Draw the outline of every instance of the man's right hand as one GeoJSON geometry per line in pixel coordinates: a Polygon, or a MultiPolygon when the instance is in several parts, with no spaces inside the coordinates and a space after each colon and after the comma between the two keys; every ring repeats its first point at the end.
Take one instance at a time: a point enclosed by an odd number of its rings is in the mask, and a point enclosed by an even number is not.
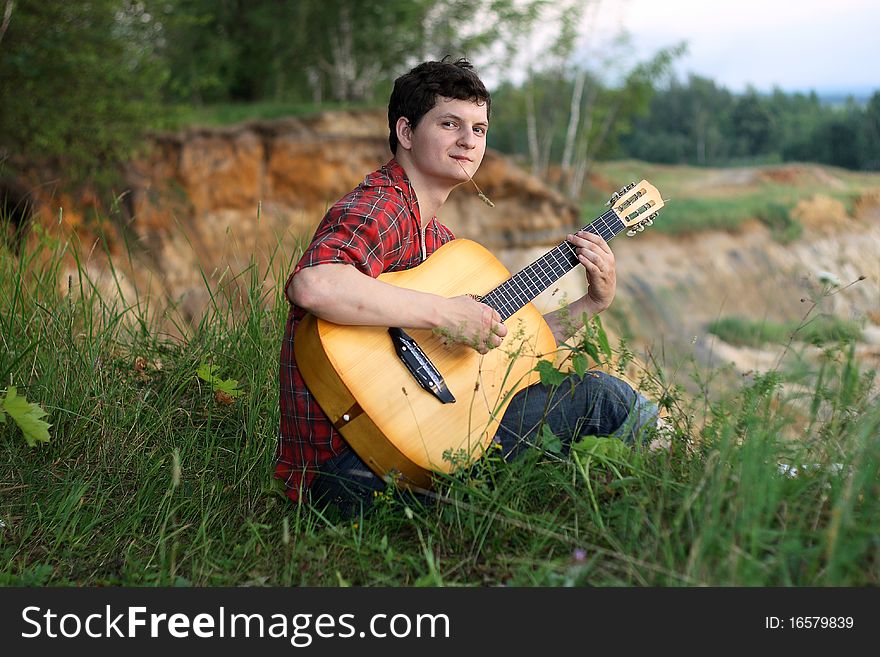
{"type": "Polygon", "coordinates": [[[508,331],[497,311],[467,295],[463,295],[447,299],[443,309],[443,321],[434,331],[450,344],[463,344],[471,347],[483,355],[491,349],[500,346],[508,331]]]}

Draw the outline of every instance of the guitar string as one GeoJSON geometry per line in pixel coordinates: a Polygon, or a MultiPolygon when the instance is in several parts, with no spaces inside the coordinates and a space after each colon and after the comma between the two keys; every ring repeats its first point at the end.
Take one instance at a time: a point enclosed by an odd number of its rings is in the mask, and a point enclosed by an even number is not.
{"type": "MultiPolygon", "coordinates": [[[[551,284],[578,263],[574,248],[566,241],[559,245],[511,279],[496,288],[497,294],[491,293],[483,300],[490,301],[503,301],[499,305],[506,312],[515,311],[549,286],[540,280],[543,275],[551,284]],[[561,253],[566,246],[568,250],[566,257],[561,253]],[[511,302],[518,305],[511,307],[511,302]],[[551,274],[556,277],[551,279],[551,274]]],[[[608,219],[616,219],[616,214],[612,211],[608,211],[584,229],[602,236],[606,241],[618,234],[624,226],[619,220],[615,221],[617,225],[613,227],[608,223],[608,219]]]]}
{"type": "MultiPolygon", "coordinates": [[[[487,294],[482,300],[493,306],[506,319],[552,284],[577,264],[576,250],[569,242],[565,241],[487,294]],[[550,282],[545,285],[540,279],[541,274],[550,282]],[[567,255],[563,254],[567,247],[567,255]]],[[[617,217],[613,210],[609,210],[582,230],[599,235],[608,241],[620,233],[625,226],[617,217]],[[608,224],[609,219],[615,219],[616,227],[608,224]]]]}

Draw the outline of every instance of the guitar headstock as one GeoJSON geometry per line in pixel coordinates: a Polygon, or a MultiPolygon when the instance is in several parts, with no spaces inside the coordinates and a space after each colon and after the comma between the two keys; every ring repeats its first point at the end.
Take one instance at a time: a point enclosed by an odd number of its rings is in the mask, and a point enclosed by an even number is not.
{"type": "Polygon", "coordinates": [[[628,228],[627,235],[632,236],[650,226],[658,215],[659,211],[665,204],[657,189],[645,180],[635,183],[631,183],[614,193],[607,203],[612,209],[623,224],[628,228]]]}

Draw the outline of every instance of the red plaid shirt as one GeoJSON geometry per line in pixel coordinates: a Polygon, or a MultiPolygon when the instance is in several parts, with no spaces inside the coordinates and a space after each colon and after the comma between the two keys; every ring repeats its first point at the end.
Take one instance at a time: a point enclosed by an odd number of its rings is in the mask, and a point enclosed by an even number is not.
{"type": "MultiPolygon", "coordinates": [[[[345,263],[374,278],[384,272],[410,269],[422,262],[420,216],[416,195],[402,167],[393,159],[378,170],[368,175],[361,184],[331,207],[319,225],[312,241],[292,273],[290,279],[303,268],[326,263],[345,263]]],[[[275,476],[284,481],[288,496],[295,501],[310,487],[320,464],[350,449],[311,395],[297,367],[294,352],[294,340],[297,326],[306,311],[291,304],[282,344],[280,360],[280,427],[275,476]]],[[[455,237],[447,228],[432,217],[426,228],[425,249],[427,256],[455,237]]]]}

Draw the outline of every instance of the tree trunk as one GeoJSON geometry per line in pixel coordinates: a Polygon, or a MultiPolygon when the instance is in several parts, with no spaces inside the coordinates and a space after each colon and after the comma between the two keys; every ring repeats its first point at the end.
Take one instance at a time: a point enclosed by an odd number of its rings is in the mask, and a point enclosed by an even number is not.
{"type": "Polygon", "coordinates": [[[706,135],[708,122],[706,112],[702,108],[698,108],[696,113],[695,126],[697,141],[697,163],[703,167],[706,163],[706,135]]]}
{"type": "Polygon", "coordinates": [[[540,150],[538,142],[537,132],[535,102],[534,96],[532,91],[527,85],[526,100],[526,111],[527,133],[530,160],[533,175],[537,176],[540,162],[540,150]]]}
{"type": "Polygon", "coordinates": [[[331,88],[334,99],[340,101],[346,101],[350,99],[352,82],[355,78],[356,73],[353,58],[353,36],[349,8],[344,6],[340,9],[338,33],[330,37],[330,41],[332,57],[332,62],[322,62],[322,66],[330,76],[331,88]]]}
{"type": "Polygon", "coordinates": [[[583,137],[579,149],[580,154],[574,165],[574,170],[569,169],[569,174],[564,181],[567,186],[567,193],[570,198],[577,198],[580,193],[582,182],[586,174],[587,162],[589,157],[591,142],[591,135],[594,115],[593,111],[598,94],[598,85],[593,85],[587,99],[586,108],[586,115],[582,132],[583,137]]]}
{"type": "Polygon", "coordinates": [[[312,92],[313,103],[320,108],[322,101],[322,83],[320,71],[315,67],[309,67],[306,72],[308,84],[312,92]]]}
{"type": "Polygon", "coordinates": [[[11,20],[12,13],[14,9],[15,4],[14,0],[7,0],[6,3],[2,23],[0,23],[0,42],[1,42],[7,30],[11,20]]]}
{"type": "Polygon", "coordinates": [[[579,198],[582,190],[583,184],[594,160],[593,154],[601,147],[615,121],[621,105],[621,100],[619,99],[607,115],[600,129],[596,139],[592,142],[592,148],[585,149],[583,157],[578,164],[577,171],[577,175],[572,178],[572,183],[570,187],[569,194],[572,198],[579,198]]]}
{"type": "Polygon", "coordinates": [[[571,168],[574,152],[577,134],[580,121],[580,108],[586,76],[586,70],[580,70],[577,75],[571,99],[569,120],[567,129],[564,149],[561,166],[563,175],[567,175],[571,168]]]}

